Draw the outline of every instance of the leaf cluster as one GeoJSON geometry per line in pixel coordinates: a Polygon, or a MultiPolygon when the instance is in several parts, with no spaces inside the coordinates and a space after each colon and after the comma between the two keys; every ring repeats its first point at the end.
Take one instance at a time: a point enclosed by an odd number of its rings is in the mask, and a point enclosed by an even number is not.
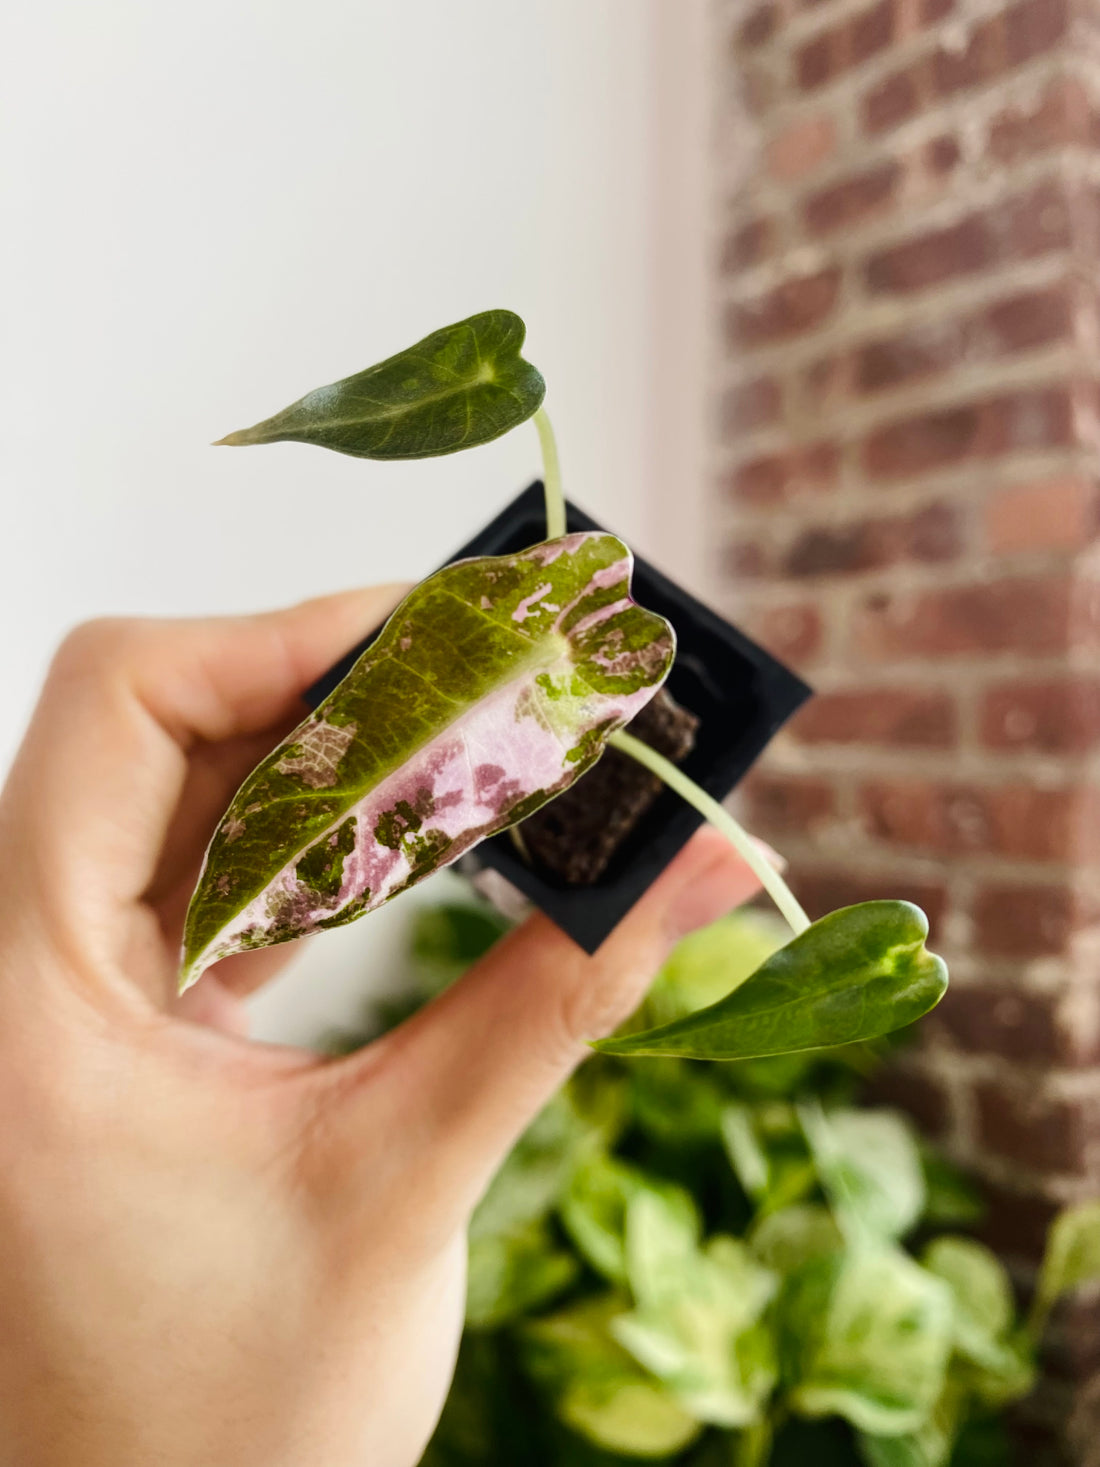
{"type": "MultiPolygon", "coordinates": [[[[454,1386],[422,1466],[609,1467],[620,1461],[647,1460],[701,1467],[758,1467],[808,1461],[877,1467],[967,1467],[1009,1461],[1002,1411],[1031,1388],[1040,1329],[1057,1296],[1100,1277],[1100,1205],[1066,1211],[1055,1225],[1032,1318],[1023,1321],[1000,1260],[966,1231],[980,1217],[980,1202],[967,1182],[919,1142],[905,1119],[891,1110],[858,1108],[858,1088],[877,1056],[867,1045],[842,1048],[711,1066],[679,1058],[631,1060],[597,1054],[526,1132],[488,1190],[470,1227],[468,1322],[454,1386]]],[[[783,940],[777,925],[750,911],[729,917],[680,944],[631,1027],[675,1022],[755,970],[783,940]]],[[[499,934],[501,923],[478,908],[458,904],[424,911],[413,938],[421,996],[429,997],[499,934]]]]}

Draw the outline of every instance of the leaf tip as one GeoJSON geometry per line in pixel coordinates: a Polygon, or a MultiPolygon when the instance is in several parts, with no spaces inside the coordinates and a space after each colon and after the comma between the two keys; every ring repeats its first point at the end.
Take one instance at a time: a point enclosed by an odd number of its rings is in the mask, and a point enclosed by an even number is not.
{"type": "Polygon", "coordinates": [[[229,434],[218,440],[214,440],[211,446],[243,446],[248,444],[252,441],[247,430],[238,430],[229,434]]]}

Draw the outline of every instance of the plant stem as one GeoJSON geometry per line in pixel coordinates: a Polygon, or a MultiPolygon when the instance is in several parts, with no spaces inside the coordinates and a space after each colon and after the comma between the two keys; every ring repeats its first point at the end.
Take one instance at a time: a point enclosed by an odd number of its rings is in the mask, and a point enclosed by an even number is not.
{"type": "Polygon", "coordinates": [[[540,407],[535,413],[533,420],[538,433],[543,460],[543,472],[546,514],[546,539],[555,539],[565,535],[567,527],[565,502],[562,487],[560,463],[554,430],[544,409],[540,407]]]}
{"type": "Polygon", "coordinates": [[[621,730],[610,736],[608,743],[647,768],[703,815],[709,823],[724,834],[757,876],[796,936],[811,926],[809,919],[778,871],[764,855],[754,840],[717,800],[711,797],[669,760],[635,737],[621,730]]]}

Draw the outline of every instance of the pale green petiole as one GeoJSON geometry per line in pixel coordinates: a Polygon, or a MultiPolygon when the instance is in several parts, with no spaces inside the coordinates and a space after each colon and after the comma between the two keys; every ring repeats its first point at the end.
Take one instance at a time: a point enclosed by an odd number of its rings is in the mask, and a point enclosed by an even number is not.
{"type": "Polygon", "coordinates": [[[718,801],[714,800],[674,764],[642,741],[624,731],[610,735],[608,743],[647,768],[705,817],[707,821],[724,834],[757,876],[796,936],[812,925],[808,917],[780,874],[764,855],[754,840],[718,801]]]}
{"type": "MultiPolygon", "coordinates": [[[[623,731],[612,734],[608,742],[646,767],[696,809],[727,838],[757,876],[796,935],[806,930],[811,924],[803,909],[778,872],[751,837],[722,805],[700,788],[674,764],[647,745],[623,731]]],[[[554,539],[566,534],[566,512],[556,440],[549,417],[541,406],[533,416],[543,456],[547,539],[554,539]]],[[[513,826],[513,839],[522,852],[521,840],[513,826]]]]}
{"type": "Polygon", "coordinates": [[[567,527],[565,502],[562,487],[560,463],[555,435],[549,417],[541,406],[532,417],[538,433],[543,460],[543,469],[546,515],[546,539],[555,539],[565,535],[567,527]]]}

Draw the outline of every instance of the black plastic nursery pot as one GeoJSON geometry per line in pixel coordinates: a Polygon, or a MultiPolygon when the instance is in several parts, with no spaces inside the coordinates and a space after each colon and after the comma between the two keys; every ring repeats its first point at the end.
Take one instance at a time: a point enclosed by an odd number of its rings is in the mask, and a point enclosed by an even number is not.
{"type": "MultiPolygon", "coordinates": [[[[679,763],[684,772],[716,800],[727,797],[783,724],[811,694],[811,689],[785,666],[736,628],[641,558],[636,558],[632,593],[637,603],[669,619],[677,635],[677,655],[666,686],[676,702],[699,719],[694,745],[679,763]]],[[[463,868],[493,869],[526,896],[586,951],[593,954],[703,822],[701,815],[670,790],[663,790],[620,842],[602,874],[591,885],[572,885],[530,864],[508,832],[484,841],[463,858],[463,868]]],[[[545,538],[543,484],[536,480],[450,559],[520,552],[545,538]]],[[[345,676],[381,630],[379,626],[322,676],[304,695],[311,707],[319,704],[345,676]]],[[[604,529],[571,503],[567,506],[568,531],[604,529]]],[[[579,784],[597,772],[598,764],[579,784]]]]}

